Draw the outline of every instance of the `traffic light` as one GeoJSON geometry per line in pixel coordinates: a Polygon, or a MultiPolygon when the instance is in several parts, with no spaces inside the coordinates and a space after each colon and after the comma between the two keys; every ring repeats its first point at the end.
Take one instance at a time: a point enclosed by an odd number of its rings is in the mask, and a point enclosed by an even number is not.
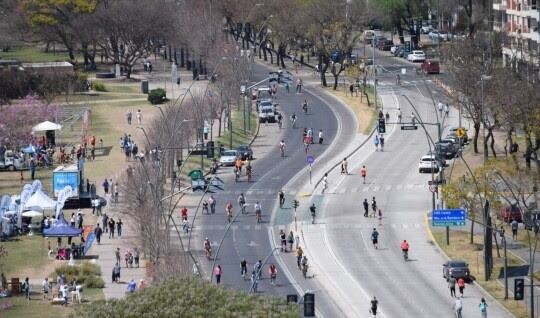
{"type": "Polygon", "coordinates": [[[378,121],[378,132],[380,133],[384,133],[386,132],[385,127],[385,119],[383,118],[379,118],[378,121]]]}
{"type": "Polygon", "coordinates": [[[299,201],[297,200],[293,200],[293,206],[295,210],[299,207],[299,201]]]}
{"type": "Polygon", "coordinates": [[[312,293],[308,293],[304,294],[304,317],[315,317],[315,295],[312,293]]]}
{"type": "Polygon", "coordinates": [[[514,280],[514,300],[523,300],[524,298],[524,279],[522,278],[517,278],[515,279],[514,280]]]}

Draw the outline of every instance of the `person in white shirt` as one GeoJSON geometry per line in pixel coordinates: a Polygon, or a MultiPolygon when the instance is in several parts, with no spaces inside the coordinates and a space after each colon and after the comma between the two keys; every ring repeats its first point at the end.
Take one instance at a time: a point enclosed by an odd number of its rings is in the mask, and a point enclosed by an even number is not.
{"type": "Polygon", "coordinates": [[[42,285],[43,297],[48,300],[48,296],[50,288],[49,282],[47,277],[43,280],[42,285]]]}
{"type": "Polygon", "coordinates": [[[454,308],[456,315],[457,318],[462,318],[462,311],[463,305],[461,297],[457,297],[454,304],[454,308]]]}

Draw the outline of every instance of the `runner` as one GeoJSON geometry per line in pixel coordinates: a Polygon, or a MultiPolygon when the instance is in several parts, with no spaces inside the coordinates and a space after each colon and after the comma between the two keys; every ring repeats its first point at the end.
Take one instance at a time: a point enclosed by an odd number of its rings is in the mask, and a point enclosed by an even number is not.
{"type": "Polygon", "coordinates": [[[367,170],[365,166],[365,165],[361,168],[360,172],[361,176],[363,179],[363,184],[367,183],[366,182],[367,170]]]}

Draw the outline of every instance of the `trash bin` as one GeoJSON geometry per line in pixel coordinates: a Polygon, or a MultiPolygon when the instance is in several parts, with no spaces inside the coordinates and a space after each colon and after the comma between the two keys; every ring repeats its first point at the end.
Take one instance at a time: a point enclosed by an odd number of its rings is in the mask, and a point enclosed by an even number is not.
{"type": "Polygon", "coordinates": [[[149,84],[147,80],[143,80],[141,83],[141,90],[143,94],[148,94],[149,90],[149,84]]]}

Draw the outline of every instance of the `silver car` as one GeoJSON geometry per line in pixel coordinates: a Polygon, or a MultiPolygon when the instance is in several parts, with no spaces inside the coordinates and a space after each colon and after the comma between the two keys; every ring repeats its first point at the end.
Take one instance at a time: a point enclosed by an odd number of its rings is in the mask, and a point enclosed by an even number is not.
{"type": "Polygon", "coordinates": [[[222,166],[234,166],[236,160],[239,154],[237,150],[226,150],[228,151],[224,151],[221,156],[219,161],[222,166]]]}

